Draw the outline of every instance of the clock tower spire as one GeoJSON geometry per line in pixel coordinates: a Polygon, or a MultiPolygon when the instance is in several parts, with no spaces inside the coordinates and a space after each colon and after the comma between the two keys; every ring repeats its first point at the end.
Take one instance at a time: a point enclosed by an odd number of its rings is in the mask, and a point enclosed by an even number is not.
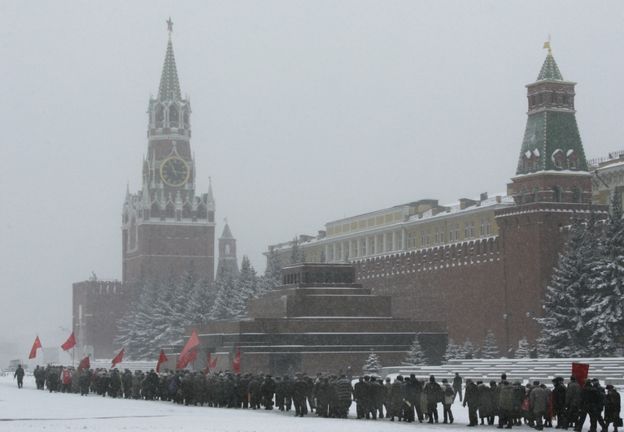
{"type": "Polygon", "coordinates": [[[190,144],[191,132],[190,122],[191,108],[189,97],[182,95],[172,41],[173,22],[170,17],[167,21],[168,38],[157,97],[150,97],[148,105],[147,154],[143,161],[142,188],[137,194],[129,194],[125,200],[122,219],[123,247],[123,281],[136,281],[180,274],[192,268],[202,278],[213,280],[214,272],[214,219],[215,207],[211,186],[208,193],[196,194],[196,180],[195,163],[190,144]]]}

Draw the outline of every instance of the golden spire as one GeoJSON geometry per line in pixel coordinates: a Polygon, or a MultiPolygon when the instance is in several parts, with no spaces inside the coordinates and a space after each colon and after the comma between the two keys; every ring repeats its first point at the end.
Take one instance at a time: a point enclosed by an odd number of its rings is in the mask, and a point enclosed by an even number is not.
{"type": "Polygon", "coordinates": [[[551,37],[549,33],[548,39],[545,43],[544,41],[543,47],[544,49],[548,49],[548,55],[552,55],[551,42],[551,37]]]}

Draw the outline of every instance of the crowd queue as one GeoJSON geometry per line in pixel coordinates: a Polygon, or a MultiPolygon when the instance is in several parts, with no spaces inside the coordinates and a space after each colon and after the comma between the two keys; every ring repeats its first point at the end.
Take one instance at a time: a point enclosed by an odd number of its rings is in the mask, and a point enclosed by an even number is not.
{"type": "MultiPolygon", "coordinates": [[[[457,373],[451,383],[444,379],[439,383],[433,375],[427,380],[418,379],[413,374],[408,377],[398,376],[392,381],[389,377],[383,380],[375,376],[361,376],[354,385],[346,375],[318,375],[314,377],[299,373],[294,376],[273,377],[267,374],[234,374],[229,372],[207,373],[182,370],[161,373],[111,369],[75,369],[71,367],[51,366],[44,368],[37,366],[34,372],[37,389],[53,392],[69,392],[84,395],[93,394],[118,398],[171,401],[178,404],[234,408],[291,411],[299,417],[314,413],[321,417],[346,418],[352,402],[356,403],[357,419],[388,419],[392,421],[439,423],[454,423],[452,406],[456,398],[468,409],[469,427],[487,425],[510,429],[514,426],[528,425],[538,430],[548,427],[569,430],[580,431],[589,417],[589,432],[597,432],[598,424],[604,432],[612,425],[614,432],[621,426],[620,409],[620,395],[612,385],[601,386],[598,380],[586,380],[582,385],[572,376],[566,385],[563,378],[554,378],[551,387],[537,381],[524,385],[517,381],[512,382],[503,374],[500,381],[482,382],[463,378],[457,373]],[[442,409],[441,420],[439,416],[439,404],[442,409]]],[[[21,388],[21,375],[15,372],[21,388]]]]}

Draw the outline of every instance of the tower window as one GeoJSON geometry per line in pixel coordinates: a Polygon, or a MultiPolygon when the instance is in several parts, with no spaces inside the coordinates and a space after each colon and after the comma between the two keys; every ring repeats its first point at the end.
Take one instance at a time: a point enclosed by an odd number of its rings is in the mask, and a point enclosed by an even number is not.
{"type": "Polygon", "coordinates": [[[555,186],[552,188],[553,196],[553,202],[561,202],[562,198],[562,192],[560,187],[559,186],[555,186]]]}
{"type": "Polygon", "coordinates": [[[565,156],[562,150],[560,149],[556,149],[553,153],[551,157],[551,159],[556,169],[564,169],[565,167],[565,156]]]}

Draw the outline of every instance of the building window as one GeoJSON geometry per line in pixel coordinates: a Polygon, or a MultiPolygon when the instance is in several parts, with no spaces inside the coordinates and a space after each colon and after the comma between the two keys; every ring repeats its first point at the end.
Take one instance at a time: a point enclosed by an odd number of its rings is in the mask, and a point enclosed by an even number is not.
{"type": "Polygon", "coordinates": [[[581,192],[580,188],[576,187],[573,189],[572,199],[574,203],[580,203],[581,201],[581,192]]]}
{"type": "Polygon", "coordinates": [[[380,234],[376,236],[376,249],[375,247],[376,253],[382,253],[383,251],[383,234],[380,234]]]}
{"type": "Polygon", "coordinates": [[[366,240],[365,238],[361,239],[360,240],[360,250],[361,256],[365,256],[367,255],[366,240]]]}
{"type": "Polygon", "coordinates": [[[386,243],[386,252],[394,250],[393,239],[393,233],[388,233],[385,235],[386,243]]]}
{"type": "Polygon", "coordinates": [[[396,238],[395,245],[395,249],[398,250],[402,250],[403,248],[402,233],[401,231],[397,231],[396,233],[395,231],[395,240],[396,238]]]}
{"type": "Polygon", "coordinates": [[[473,238],[474,236],[474,221],[469,221],[471,222],[466,222],[464,225],[464,238],[466,239],[473,238]]]}
{"type": "Polygon", "coordinates": [[[559,186],[555,186],[552,188],[553,198],[553,202],[561,202],[562,198],[562,192],[560,187],[559,186]]]}
{"type": "Polygon", "coordinates": [[[553,153],[551,159],[556,169],[561,169],[565,168],[565,156],[562,150],[560,149],[556,149],[553,153]]]}

